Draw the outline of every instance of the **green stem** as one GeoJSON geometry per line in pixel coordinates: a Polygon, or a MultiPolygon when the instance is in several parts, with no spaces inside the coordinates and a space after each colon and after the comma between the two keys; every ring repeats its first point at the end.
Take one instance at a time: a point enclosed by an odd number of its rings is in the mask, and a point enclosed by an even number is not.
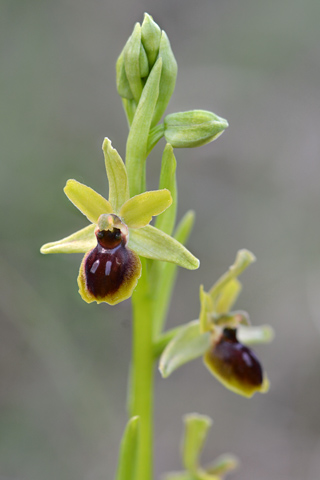
{"type": "Polygon", "coordinates": [[[131,399],[131,416],[139,415],[140,419],[140,435],[136,474],[135,480],[151,480],[153,477],[153,362],[152,323],[152,298],[149,286],[146,260],[142,259],[142,275],[132,298],[133,306],[133,335],[132,368],[131,399]]]}

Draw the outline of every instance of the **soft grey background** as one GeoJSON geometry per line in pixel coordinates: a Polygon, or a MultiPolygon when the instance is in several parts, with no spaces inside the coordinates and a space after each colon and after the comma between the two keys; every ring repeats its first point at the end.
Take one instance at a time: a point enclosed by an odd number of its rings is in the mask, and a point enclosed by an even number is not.
{"type": "MultiPolygon", "coordinates": [[[[62,237],[86,225],[85,220],[67,200],[62,190],[66,180],[73,177],[106,194],[106,186],[101,145],[106,134],[124,155],[127,126],[115,85],[114,64],[136,21],[140,21],[147,10],[168,34],[179,65],[177,86],[168,112],[204,107],[228,119],[231,126],[217,142],[195,150],[177,150],[179,193],[179,217],[190,207],[197,211],[196,227],[188,247],[203,261],[198,272],[181,272],[169,318],[170,327],[198,317],[198,289],[201,282],[207,288],[232,263],[237,249],[247,247],[255,253],[259,261],[243,275],[244,290],[237,306],[249,311],[254,324],[272,323],[277,335],[273,344],[256,348],[272,382],[270,392],[247,401],[224,389],[198,361],[185,366],[166,381],[156,377],[156,425],[155,474],[180,468],[179,447],[184,413],[196,411],[210,415],[215,421],[203,455],[204,464],[227,450],[241,457],[243,467],[229,478],[252,480],[317,480],[320,476],[320,304],[319,141],[320,73],[320,5],[318,0],[241,0],[111,0],[1,1],[1,57],[0,194],[1,200],[0,461],[0,480],[110,480],[114,475],[119,441],[125,424],[125,401],[131,337],[130,301],[115,307],[86,305],[77,294],[76,277],[81,256],[40,256],[40,244],[62,237]]],[[[149,186],[156,187],[163,140],[149,161],[149,186]]]]}

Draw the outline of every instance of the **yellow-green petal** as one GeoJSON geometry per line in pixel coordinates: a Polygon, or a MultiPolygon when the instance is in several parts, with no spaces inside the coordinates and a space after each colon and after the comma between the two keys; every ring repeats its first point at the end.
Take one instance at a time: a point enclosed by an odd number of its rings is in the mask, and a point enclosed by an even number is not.
{"type": "Polygon", "coordinates": [[[108,138],[105,138],[102,146],[105,158],[105,163],[109,186],[109,201],[113,208],[115,213],[118,213],[121,207],[129,198],[129,190],[127,173],[126,168],[117,150],[112,147],[111,142],[108,138]]]}
{"type": "Polygon", "coordinates": [[[112,206],[106,199],[89,187],[73,179],[69,179],[65,187],[64,191],[67,196],[72,203],[87,217],[89,221],[93,223],[97,223],[99,216],[103,214],[107,214],[113,212],[112,206]]]}
{"type": "Polygon", "coordinates": [[[121,208],[119,214],[126,225],[130,228],[140,228],[149,224],[153,216],[158,215],[166,210],[172,204],[172,197],[168,189],[161,189],[163,190],[150,191],[137,195],[129,199],[121,208]]]}
{"type": "Polygon", "coordinates": [[[42,246],[40,251],[44,254],[59,253],[84,253],[92,249],[96,244],[96,237],[94,233],[95,225],[92,224],[76,232],[71,235],[60,240],[54,242],[48,243],[42,246]]]}
{"type": "Polygon", "coordinates": [[[182,267],[192,270],[197,269],[200,264],[199,260],[179,242],[151,225],[135,230],[131,229],[129,235],[129,247],[141,256],[148,258],[174,263],[182,267]]]}

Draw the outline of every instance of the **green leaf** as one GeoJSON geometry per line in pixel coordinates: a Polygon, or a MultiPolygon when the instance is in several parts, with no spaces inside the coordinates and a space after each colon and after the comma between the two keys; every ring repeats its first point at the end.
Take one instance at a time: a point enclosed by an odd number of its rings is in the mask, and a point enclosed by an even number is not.
{"type": "Polygon", "coordinates": [[[72,203],[87,217],[89,221],[96,224],[100,215],[105,214],[112,213],[113,211],[111,204],[103,197],[99,194],[89,187],[73,179],[69,179],[65,187],[64,191],[67,196],[72,203]]]}
{"type": "Polygon", "coordinates": [[[133,196],[143,192],[145,189],[145,162],[147,154],[148,138],[153,114],[159,93],[159,85],[162,67],[162,60],[159,58],[152,69],[144,88],[132,122],[127,142],[126,157],[126,165],[128,174],[130,189],[130,195],[133,196]]]}
{"type": "Polygon", "coordinates": [[[105,138],[102,147],[104,153],[106,170],[109,184],[109,201],[115,212],[119,212],[121,207],[129,198],[129,190],[127,173],[126,168],[117,150],[112,147],[111,142],[108,138],[105,138]]]}
{"type": "Polygon", "coordinates": [[[189,414],[184,417],[185,427],[184,437],[182,447],[182,456],[183,464],[187,471],[193,473],[197,472],[199,465],[199,459],[208,431],[212,424],[212,420],[208,416],[200,415],[196,413],[189,414]]]}
{"type": "Polygon", "coordinates": [[[272,327],[268,325],[254,326],[248,326],[240,325],[237,330],[237,335],[240,342],[248,345],[253,344],[266,343],[270,343],[274,338],[274,331],[272,327]]]}
{"type": "Polygon", "coordinates": [[[140,55],[141,33],[141,27],[139,23],[136,23],[132,34],[128,40],[124,50],[124,62],[126,75],[130,86],[131,91],[133,95],[135,102],[138,103],[142,92],[143,86],[140,73],[140,55]]]}
{"type": "MultiPolygon", "coordinates": [[[[152,281],[157,292],[155,301],[153,325],[155,338],[162,331],[172,295],[173,295],[174,285],[177,274],[177,265],[165,262],[157,262],[153,264],[152,281]]],[[[188,239],[194,224],[194,218],[195,216],[193,211],[188,211],[179,223],[174,235],[174,238],[183,245],[185,245],[188,239]]]]}
{"type": "Polygon", "coordinates": [[[172,202],[171,193],[166,189],[161,189],[163,190],[149,191],[135,196],[126,201],[121,208],[119,213],[123,220],[129,228],[140,228],[149,224],[153,216],[158,215],[168,208],[172,202]]]}
{"type": "Polygon", "coordinates": [[[210,333],[201,333],[198,319],[185,325],[166,347],[160,359],[159,369],[163,377],[166,378],[175,370],[184,364],[201,356],[207,351],[210,346],[210,333]]]}
{"type": "Polygon", "coordinates": [[[243,249],[237,252],[236,258],[234,264],[230,266],[228,271],[223,275],[217,281],[210,290],[209,293],[214,303],[216,301],[221,292],[226,286],[230,280],[237,278],[248,266],[256,260],[256,257],[249,250],[243,249]]]}
{"type": "Polygon", "coordinates": [[[135,472],[137,456],[139,437],[139,417],[134,415],[129,421],[127,425],[121,442],[119,458],[116,480],[133,480],[135,476],[135,472]]]}
{"type": "Polygon", "coordinates": [[[192,270],[199,268],[199,260],[195,257],[179,242],[151,225],[146,226],[136,230],[130,229],[129,245],[128,246],[139,255],[151,259],[174,263],[182,267],[192,270]]]}
{"type": "Polygon", "coordinates": [[[96,246],[97,242],[96,237],[94,233],[96,226],[92,224],[76,232],[71,235],[60,240],[54,242],[48,243],[42,246],[40,251],[44,254],[57,253],[85,253],[91,250],[96,246]]]}
{"type": "Polygon", "coordinates": [[[236,301],[241,291],[242,287],[241,283],[238,279],[234,278],[227,283],[215,301],[213,309],[215,313],[219,314],[220,313],[227,313],[232,307],[236,301]]]}
{"type": "Polygon", "coordinates": [[[175,224],[177,205],[177,196],[176,173],[176,160],[174,155],[172,146],[169,144],[167,144],[163,152],[160,176],[159,189],[165,188],[169,190],[171,194],[172,198],[172,205],[165,212],[158,216],[155,223],[155,227],[163,231],[169,235],[171,235],[175,224]]]}

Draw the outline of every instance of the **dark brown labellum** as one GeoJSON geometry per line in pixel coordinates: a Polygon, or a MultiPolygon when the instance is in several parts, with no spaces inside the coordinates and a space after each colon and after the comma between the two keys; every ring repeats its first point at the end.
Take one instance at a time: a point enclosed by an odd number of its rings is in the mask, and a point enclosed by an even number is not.
{"type": "Polygon", "coordinates": [[[240,343],[237,339],[235,329],[225,328],[220,339],[211,351],[209,356],[215,367],[224,378],[229,379],[236,378],[240,383],[255,387],[261,386],[263,381],[263,372],[259,361],[255,354],[252,350],[240,343]]]}
{"type": "Polygon", "coordinates": [[[119,229],[99,231],[96,234],[98,242],[97,246],[90,252],[86,255],[84,266],[85,281],[87,290],[98,300],[102,300],[109,296],[113,296],[120,288],[134,280],[137,261],[136,256],[131,250],[126,248],[126,240],[119,229]]]}

